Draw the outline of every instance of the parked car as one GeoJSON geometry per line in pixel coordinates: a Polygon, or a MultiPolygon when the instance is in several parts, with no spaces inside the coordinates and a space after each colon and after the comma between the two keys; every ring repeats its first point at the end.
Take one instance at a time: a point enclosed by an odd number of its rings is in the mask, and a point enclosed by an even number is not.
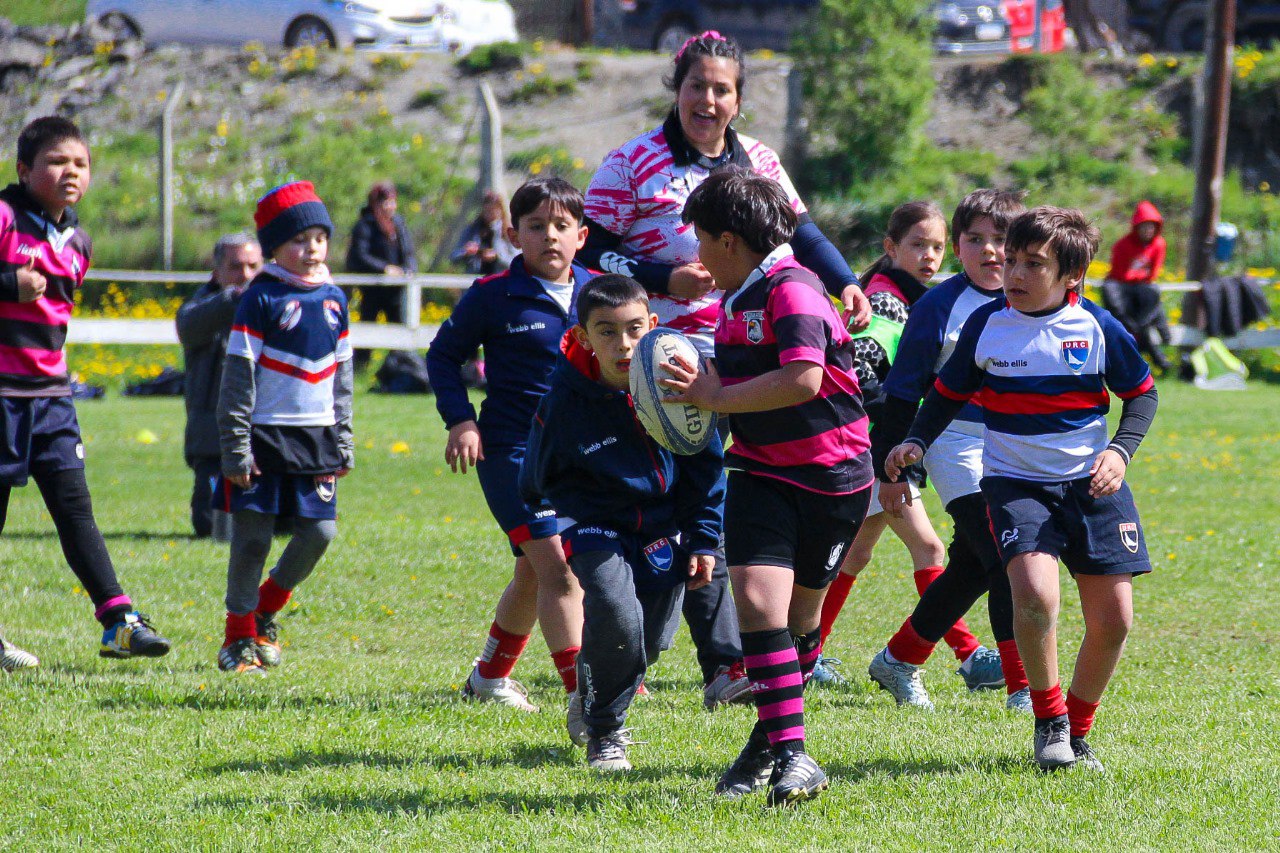
{"type": "Polygon", "coordinates": [[[1009,16],[1001,3],[996,0],[958,0],[954,2],[939,2],[934,5],[933,11],[936,22],[934,48],[937,53],[952,55],[992,53],[1008,53],[1011,45],[1011,33],[1009,16]]]}
{"type": "Polygon", "coordinates": [[[152,43],[222,44],[241,45],[255,40],[268,45],[348,47],[412,47],[465,53],[478,44],[517,40],[513,10],[505,0],[316,0],[87,0],[86,17],[152,43]]]}
{"type": "Polygon", "coordinates": [[[1065,10],[1062,0],[1005,0],[1003,7],[1010,21],[1010,33],[1012,49],[1015,53],[1033,52],[1054,53],[1064,49],[1067,29],[1065,10]],[[1036,19],[1037,7],[1040,16],[1038,32],[1036,19]]]}
{"type": "MultiPolygon", "coordinates": [[[[1199,52],[1204,48],[1211,3],[1201,0],[1129,0],[1130,26],[1134,31],[1148,39],[1153,47],[1176,52],[1199,52]]],[[[1280,2],[1253,2],[1249,0],[1237,0],[1237,41],[1270,42],[1280,36],[1280,2]]]]}
{"type": "MultiPolygon", "coordinates": [[[[747,49],[787,50],[797,28],[803,25],[819,0],[595,0],[595,42],[603,45],[655,50],[662,53],[673,53],[690,36],[711,28],[731,34],[747,49]]],[[[1030,50],[1035,47],[1035,5],[1042,7],[1041,50],[1061,50],[1065,26],[1061,0],[941,0],[932,7],[937,26],[933,47],[942,54],[1005,53],[1015,49],[1030,50]]]]}

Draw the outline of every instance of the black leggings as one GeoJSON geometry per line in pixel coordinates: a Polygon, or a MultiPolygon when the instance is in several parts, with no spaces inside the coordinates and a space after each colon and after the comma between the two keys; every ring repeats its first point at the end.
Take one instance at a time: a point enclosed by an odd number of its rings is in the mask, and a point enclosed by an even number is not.
{"type": "Polygon", "coordinates": [[[955,532],[948,549],[948,559],[945,571],[932,582],[922,595],[910,618],[913,629],[924,639],[936,642],[969,610],[984,592],[988,593],[988,610],[993,635],[997,642],[1013,639],[1013,611],[1010,586],[991,531],[986,502],[981,493],[977,492],[953,500],[945,507],[955,524],[955,532]]]}
{"type": "MultiPolygon", "coordinates": [[[[124,595],[103,538],[94,518],[91,500],[84,469],[67,469],[61,471],[38,473],[33,476],[55,525],[62,549],[66,559],[96,608],[109,600],[124,595]]],[[[0,485],[0,534],[4,529],[11,490],[9,485],[0,485]]],[[[121,606],[99,616],[105,627],[114,624],[129,607],[121,606]]]]}

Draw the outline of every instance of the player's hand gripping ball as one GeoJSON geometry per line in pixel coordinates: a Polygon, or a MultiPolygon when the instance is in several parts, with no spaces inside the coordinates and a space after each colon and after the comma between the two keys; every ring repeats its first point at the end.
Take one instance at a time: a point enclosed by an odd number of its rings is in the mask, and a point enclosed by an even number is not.
{"type": "Polygon", "coordinates": [[[694,367],[700,364],[699,353],[686,336],[669,328],[659,327],[649,332],[640,340],[632,357],[629,375],[630,389],[638,420],[649,435],[664,448],[681,455],[693,455],[706,448],[717,426],[717,415],[687,403],[665,402],[668,397],[678,396],[679,392],[659,383],[670,376],[659,366],[664,363],[677,364],[677,356],[694,367]]]}

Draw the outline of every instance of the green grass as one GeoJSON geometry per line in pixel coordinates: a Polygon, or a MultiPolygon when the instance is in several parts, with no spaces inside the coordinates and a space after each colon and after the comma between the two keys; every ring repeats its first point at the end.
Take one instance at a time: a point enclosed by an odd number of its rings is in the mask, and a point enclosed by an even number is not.
{"type": "MultiPolygon", "coordinates": [[[[1260,385],[1242,394],[1206,394],[1166,381],[1158,423],[1132,472],[1157,570],[1137,583],[1137,619],[1130,646],[1091,739],[1109,773],[1041,775],[1030,764],[1030,722],[1004,712],[1000,696],[966,694],[946,653],[931,660],[926,677],[939,713],[901,712],[865,678],[864,665],[906,615],[915,597],[903,548],[889,540],[856,587],[828,650],[847,661],[848,687],[809,693],[811,749],[835,780],[827,796],[795,812],[767,812],[758,801],[716,803],[710,791],[753,720],[749,709],[703,712],[690,642],[684,632],[651,673],[654,696],[633,709],[635,773],[622,780],[592,776],[563,732],[563,697],[541,640],[536,637],[518,671],[545,711],[530,717],[460,702],[456,692],[482,642],[496,597],[510,575],[510,554],[483,506],[474,478],[450,475],[440,460],[444,436],[429,398],[358,397],[358,468],[342,485],[340,536],[285,618],[286,666],[264,680],[229,678],[213,665],[221,631],[226,548],[187,539],[180,400],[115,398],[79,406],[98,518],[127,589],[178,645],[162,662],[100,661],[89,603],[65,566],[35,489],[16,491],[0,551],[0,598],[6,635],[42,657],[43,669],[0,680],[0,849],[154,848],[675,849],[1160,849],[1253,850],[1280,846],[1276,731],[1280,731],[1280,686],[1273,652],[1280,640],[1276,529],[1280,498],[1269,473],[1280,465],[1280,387],[1260,385]],[[134,441],[144,427],[160,437],[153,445],[134,441]]],[[[1067,583],[1061,638],[1066,673],[1082,630],[1075,594],[1067,583]]],[[[991,637],[980,608],[968,620],[982,638],[991,637]]]]}
{"type": "Polygon", "coordinates": [[[68,24],[83,20],[85,15],[85,0],[6,0],[0,12],[0,16],[6,17],[18,25],[68,24]]]}

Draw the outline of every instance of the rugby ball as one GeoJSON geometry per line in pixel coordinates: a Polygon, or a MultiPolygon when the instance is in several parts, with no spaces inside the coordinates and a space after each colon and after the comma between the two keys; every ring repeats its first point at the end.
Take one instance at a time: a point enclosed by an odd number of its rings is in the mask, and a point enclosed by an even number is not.
{"type": "Polygon", "coordinates": [[[671,376],[659,366],[665,363],[678,364],[677,355],[694,366],[702,363],[698,351],[685,335],[668,328],[659,327],[647,333],[638,343],[632,357],[629,375],[630,390],[637,418],[648,435],[664,448],[681,455],[693,455],[706,448],[717,426],[717,415],[686,403],[669,402],[665,399],[679,393],[658,382],[671,376]]]}

